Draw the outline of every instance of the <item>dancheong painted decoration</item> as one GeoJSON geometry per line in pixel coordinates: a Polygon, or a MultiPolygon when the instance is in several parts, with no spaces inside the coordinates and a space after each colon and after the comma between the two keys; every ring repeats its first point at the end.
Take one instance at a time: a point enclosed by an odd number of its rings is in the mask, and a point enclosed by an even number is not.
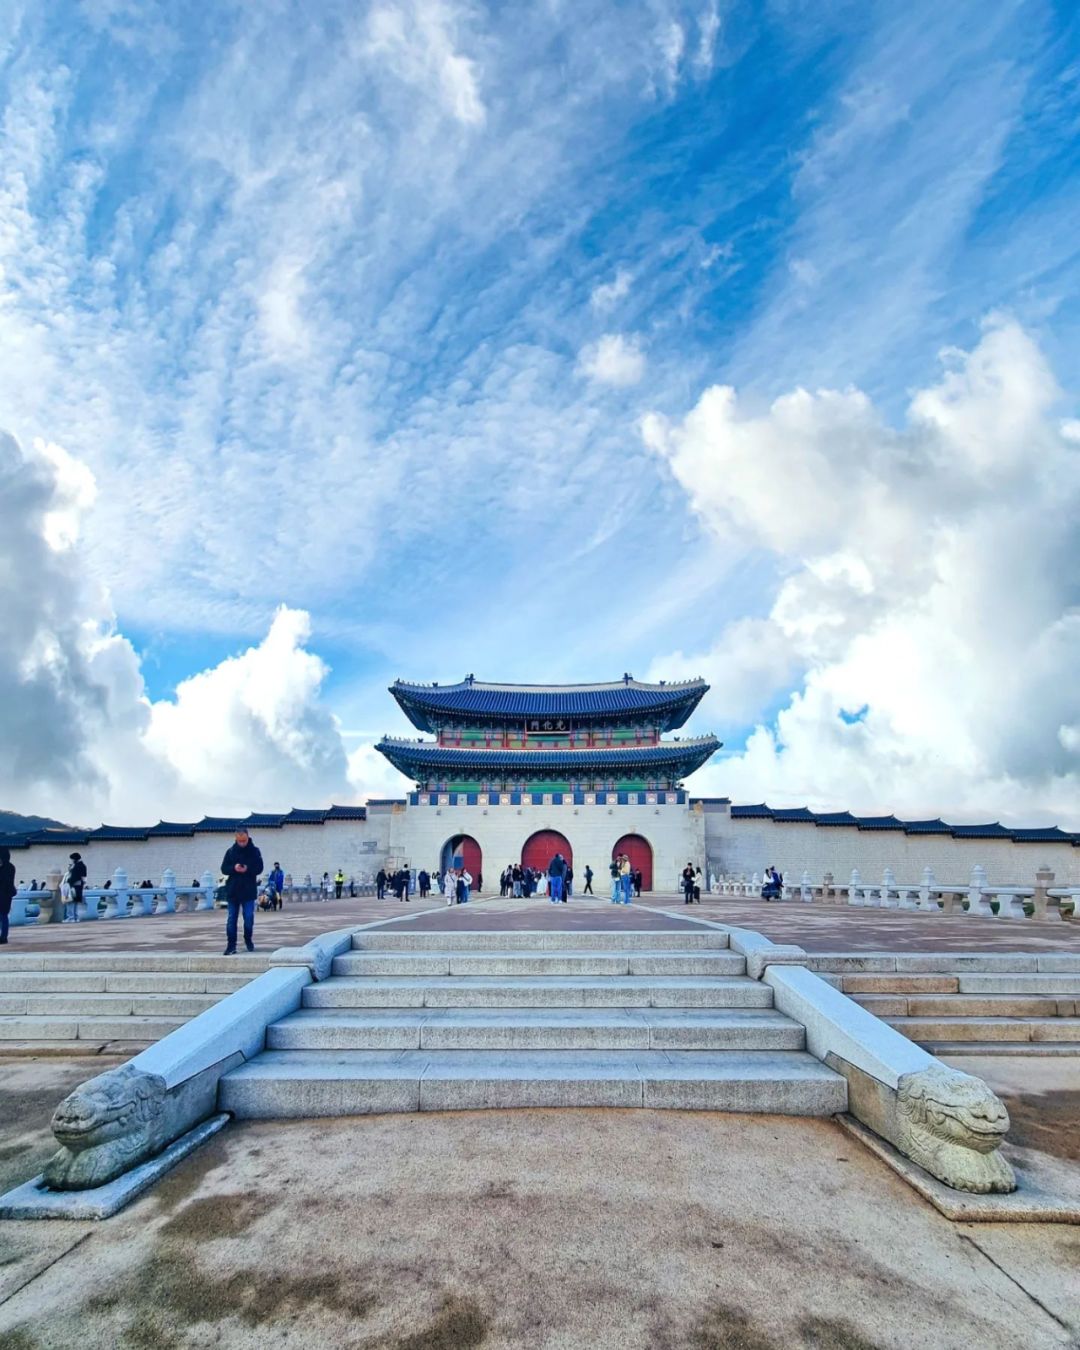
{"type": "Polygon", "coordinates": [[[523,792],[576,793],[677,789],[684,777],[704,765],[721,745],[714,735],[663,739],[663,733],[681,729],[709,688],[702,679],[648,685],[627,675],[619,682],[569,685],[516,685],[480,682],[470,675],[458,684],[440,686],[397,681],[389,689],[412,724],[435,739],[384,737],[376,747],[423,792],[523,792]]]}

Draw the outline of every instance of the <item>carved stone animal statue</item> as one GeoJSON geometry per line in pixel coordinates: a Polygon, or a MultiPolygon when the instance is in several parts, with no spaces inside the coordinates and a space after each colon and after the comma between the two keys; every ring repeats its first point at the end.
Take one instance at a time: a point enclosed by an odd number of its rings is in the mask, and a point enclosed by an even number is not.
{"type": "Polygon", "coordinates": [[[931,1068],[902,1076],[898,1079],[895,1124],[896,1134],[892,1141],[907,1156],[950,1187],[974,1193],[1006,1193],[1016,1190],[1015,1176],[1010,1165],[997,1151],[1009,1127],[1009,1116],[1003,1104],[982,1080],[938,1064],[931,1068]]]}
{"type": "Polygon", "coordinates": [[[103,1185],[158,1153],[170,1141],[165,1107],[166,1087],[165,1079],[141,1071],[128,1064],[101,1074],[81,1085],[58,1105],[53,1115],[52,1130],[61,1147],[44,1168],[45,1185],[58,1190],[82,1190],[103,1185]]]}

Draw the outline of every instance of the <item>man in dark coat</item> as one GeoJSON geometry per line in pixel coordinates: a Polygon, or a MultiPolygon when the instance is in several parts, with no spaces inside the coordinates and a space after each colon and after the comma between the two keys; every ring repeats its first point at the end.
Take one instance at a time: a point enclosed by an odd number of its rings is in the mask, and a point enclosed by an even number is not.
{"type": "Polygon", "coordinates": [[[221,872],[226,876],[225,895],[228,909],[226,929],[227,945],[224,955],[236,954],[238,916],[242,908],[245,946],[248,951],[253,951],[253,926],[259,876],[263,870],[263,860],[260,852],[251,839],[246,827],[240,826],[236,829],[235,842],[227,851],[222,861],[221,872]]]}
{"type": "Polygon", "coordinates": [[[550,903],[560,903],[563,899],[563,890],[565,874],[567,865],[561,853],[557,852],[549,863],[548,870],[550,898],[550,903]]]}
{"type": "Polygon", "coordinates": [[[376,875],[377,898],[382,900],[385,896],[385,891],[387,880],[387,873],[381,866],[376,875]]]}
{"type": "Polygon", "coordinates": [[[8,944],[9,919],[12,902],[16,892],[16,876],[14,864],[10,862],[10,850],[5,847],[0,847],[0,944],[8,944]]]}

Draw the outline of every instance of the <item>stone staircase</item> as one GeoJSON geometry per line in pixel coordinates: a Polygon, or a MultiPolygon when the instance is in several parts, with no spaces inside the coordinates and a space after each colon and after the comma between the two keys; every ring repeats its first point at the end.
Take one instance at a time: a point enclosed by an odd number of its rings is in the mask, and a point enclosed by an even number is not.
{"type": "Polygon", "coordinates": [[[846,1082],[804,1050],[804,1028],[773,1008],[771,987],[747,977],[743,958],[730,950],[725,932],[560,932],[545,933],[358,933],[351,952],[334,959],[332,978],[305,988],[302,1009],[267,1028],[267,1051],[221,1079],[219,1105],[242,1119],[332,1116],[401,1111],[564,1106],[668,1107],[821,1116],[846,1110],[846,1082]]]}
{"type": "Polygon", "coordinates": [[[37,1053],[94,1054],[113,1050],[126,1054],[155,1042],[244,985],[269,966],[267,955],[224,957],[185,953],[176,955],[132,953],[64,954],[5,953],[0,959],[0,1055],[37,1053]]]}
{"type": "Polygon", "coordinates": [[[1080,955],[997,954],[951,958],[945,953],[934,956],[898,955],[890,959],[897,968],[889,972],[854,968],[878,958],[816,955],[806,960],[818,973],[875,1015],[934,1054],[1080,1054],[1080,955]]]}

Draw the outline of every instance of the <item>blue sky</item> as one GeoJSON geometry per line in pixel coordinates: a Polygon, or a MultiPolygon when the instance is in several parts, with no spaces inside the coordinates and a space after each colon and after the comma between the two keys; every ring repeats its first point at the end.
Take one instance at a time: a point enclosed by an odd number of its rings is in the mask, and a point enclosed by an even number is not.
{"type": "MultiPolygon", "coordinates": [[[[395,677],[573,680],[670,673],[722,676],[697,718],[739,752],[759,727],[783,744],[776,720],[821,664],[848,658],[800,647],[774,617],[786,581],[819,573],[816,545],[790,551],[751,509],[726,509],[723,436],[709,453],[709,493],[647,424],[684,436],[710,387],[732,386],[742,419],[760,417],[792,390],[859,390],[897,441],[877,488],[902,464],[912,410],[961,353],[977,352],[988,322],[1014,324],[1057,384],[1038,412],[1049,426],[1075,415],[1080,273],[1080,12],[1066,3],[884,3],[550,0],[533,6],[418,0],[192,5],[136,0],[7,1],[0,22],[0,426],[27,448],[41,437],[91,470],[97,494],[82,505],[78,573],[107,600],[107,624],[134,646],[147,700],[170,701],[185,680],[261,643],[280,604],[310,614],[308,646],[330,666],[317,696],[346,732],[377,733],[400,725],[384,686],[395,677]],[[766,679],[731,652],[738,641],[776,651],[766,679]]],[[[845,693],[852,731],[885,740],[872,686],[845,693]]],[[[978,769],[990,795],[1015,771],[1003,759],[978,769]]],[[[1023,780],[1035,788],[1075,769],[1046,760],[1023,780]]],[[[1055,596],[1047,624],[1073,613],[1072,591],[1055,596]]],[[[822,539],[821,556],[852,553],[852,540],[822,539]]],[[[776,514],[800,511],[778,483],[776,514]]],[[[821,798],[845,794],[842,774],[821,798]]]]}

